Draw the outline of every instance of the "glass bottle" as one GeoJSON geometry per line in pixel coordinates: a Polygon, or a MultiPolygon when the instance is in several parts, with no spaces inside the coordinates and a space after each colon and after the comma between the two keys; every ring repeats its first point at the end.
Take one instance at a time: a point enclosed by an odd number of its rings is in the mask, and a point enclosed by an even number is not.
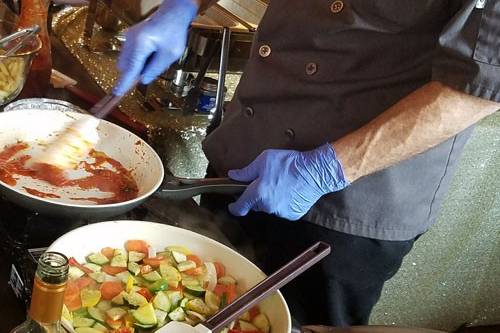
{"type": "Polygon", "coordinates": [[[44,97],[50,85],[50,79],[52,67],[51,44],[48,29],[48,15],[50,0],[21,0],[21,10],[18,22],[19,28],[31,27],[36,24],[40,27],[40,31],[38,35],[42,43],[42,47],[34,58],[22,93],[22,97],[44,97]]]}
{"type": "Polygon", "coordinates": [[[60,322],[62,311],[64,294],[68,277],[68,260],[64,255],[56,252],[46,252],[39,258],[36,274],[34,280],[31,303],[27,320],[23,323],[11,331],[11,333],[64,333],[60,322]]]}

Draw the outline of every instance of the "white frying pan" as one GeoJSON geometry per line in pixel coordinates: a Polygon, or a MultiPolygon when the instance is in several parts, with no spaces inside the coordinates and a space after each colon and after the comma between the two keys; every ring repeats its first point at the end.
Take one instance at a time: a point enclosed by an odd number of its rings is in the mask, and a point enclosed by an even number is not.
{"type": "MultiPolygon", "coordinates": [[[[55,187],[45,182],[20,175],[15,186],[10,186],[0,181],[0,193],[13,202],[26,208],[46,215],[87,218],[101,218],[118,215],[132,209],[154,194],[174,199],[185,199],[201,193],[212,192],[231,194],[239,194],[246,188],[245,184],[232,181],[226,178],[206,179],[186,179],[171,177],[163,183],[164,173],[163,164],[155,151],[142,139],[130,132],[112,123],[102,120],[98,128],[100,140],[95,149],[103,152],[120,163],[130,171],[138,186],[139,190],[137,198],[123,202],[110,204],[97,204],[91,201],[83,200],[75,200],[70,198],[87,198],[92,197],[103,198],[112,195],[95,189],[83,190],[79,188],[65,187],[61,188],[55,187]],[[42,198],[28,193],[24,187],[51,194],[56,194],[60,198],[42,198]]],[[[54,110],[46,110],[26,109],[0,113],[0,150],[9,145],[22,141],[29,144],[30,148],[18,154],[35,154],[43,149],[43,145],[53,139],[68,123],[80,118],[90,116],[74,112],[66,112],[54,110]]],[[[81,177],[83,172],[69,172],[69,178],[76,178],[81,177]]]]}

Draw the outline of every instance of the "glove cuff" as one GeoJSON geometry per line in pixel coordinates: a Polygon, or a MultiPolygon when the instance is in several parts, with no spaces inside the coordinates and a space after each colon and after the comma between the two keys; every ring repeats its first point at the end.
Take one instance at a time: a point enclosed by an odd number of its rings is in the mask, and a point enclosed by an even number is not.
{"type": "Polygon", "coordinates": [[[315,165],[322,181],[321,188],[324,188],[325,194],[328,193],[339,191],[350,185],[350,182],[346,179],[342,165],[340,160],[337,159],[336,153],[333,147],[330,143],[326,143],[321,146],[307,153],[311,153],[311,158],[315,165]]]}

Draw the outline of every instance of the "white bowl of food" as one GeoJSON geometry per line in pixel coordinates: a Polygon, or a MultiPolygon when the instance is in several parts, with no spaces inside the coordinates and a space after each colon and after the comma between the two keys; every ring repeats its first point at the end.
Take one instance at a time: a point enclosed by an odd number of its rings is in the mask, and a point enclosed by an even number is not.
{"type": "MultiPolygon", "coordinates": [[[[264,278],[265,274],[249,260],[230,248],[209,238],[191,231],[163,224],[139,221],[112,221],[93,224],[78,228],[60,237],[49,247],[48,251],[57,251],[77,260],[70,269],[71,287],[78,286],[73,295],[69,294],[64,311],[67,318],[72,321],[78,333],[93,332],[92,328],[101,329],[110,328],[114,325],[130,325],[153,332],[155,328],[170,320],[183,320],[193,324],[198,318],[209,317],[213,309],[224,305],[232,296],[232,283],[237,282],[236,288],[238,295],[252,287],[264,278]],[[212,310],[205,312],[195,307],[201,298],[212,310]],[[146,241],[150,248],[141,250],[141,242],[125,244],[131,240],[146,241]],[[182,299],[176,299],[178,289],[182,289],[182,299]],[[162,301],[167,296],[167,309],[162,301]],[[110,311],[110,307],[124,309],[110,311]],[[221,272],[219,262],[224,268],[225,272],[221,272]],[[119,251],[127,249],[125,256],[119,251]],[[200,262],[191,255],[199,256],[200,262]],[[186,256],[186,247],[191,254],[186,256]],[[152,315],[154,309],[156,318],[152,315]],[[107,288],[113,286],[118,288],[107,288]]],[[[262,327],[261,331],[265,332],[265,319],[267,319],[271,333],[289,333],[291,329],[291,320],[289,311],[283,296],[278,292],[264,300],[249,318],[247,313],[241,322],[236,320],[236,328],[244,328],[240,331],[253,331],[256,325],[262,327]],[[264,328],[260,321],[264,317],[264,328]],[[253,325],[245,328],[246,323],[253,325]]]]}

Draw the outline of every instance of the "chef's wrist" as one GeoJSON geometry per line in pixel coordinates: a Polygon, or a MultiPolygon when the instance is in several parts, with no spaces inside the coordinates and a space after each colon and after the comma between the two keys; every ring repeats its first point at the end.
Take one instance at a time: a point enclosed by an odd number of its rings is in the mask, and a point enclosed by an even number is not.
{"type": "Polygon", "coordinates": [[[311,151],[304,153],[310,155],[307,157],[312,163],[316,171],[320,176],[321,182],[320,186],[323,190],[325,194],[342,190],[350,184],[349,180],[347,179],[341,162],[338,158],[334,148],[330,143],[326,143],[321,146],[311,151]]]}

